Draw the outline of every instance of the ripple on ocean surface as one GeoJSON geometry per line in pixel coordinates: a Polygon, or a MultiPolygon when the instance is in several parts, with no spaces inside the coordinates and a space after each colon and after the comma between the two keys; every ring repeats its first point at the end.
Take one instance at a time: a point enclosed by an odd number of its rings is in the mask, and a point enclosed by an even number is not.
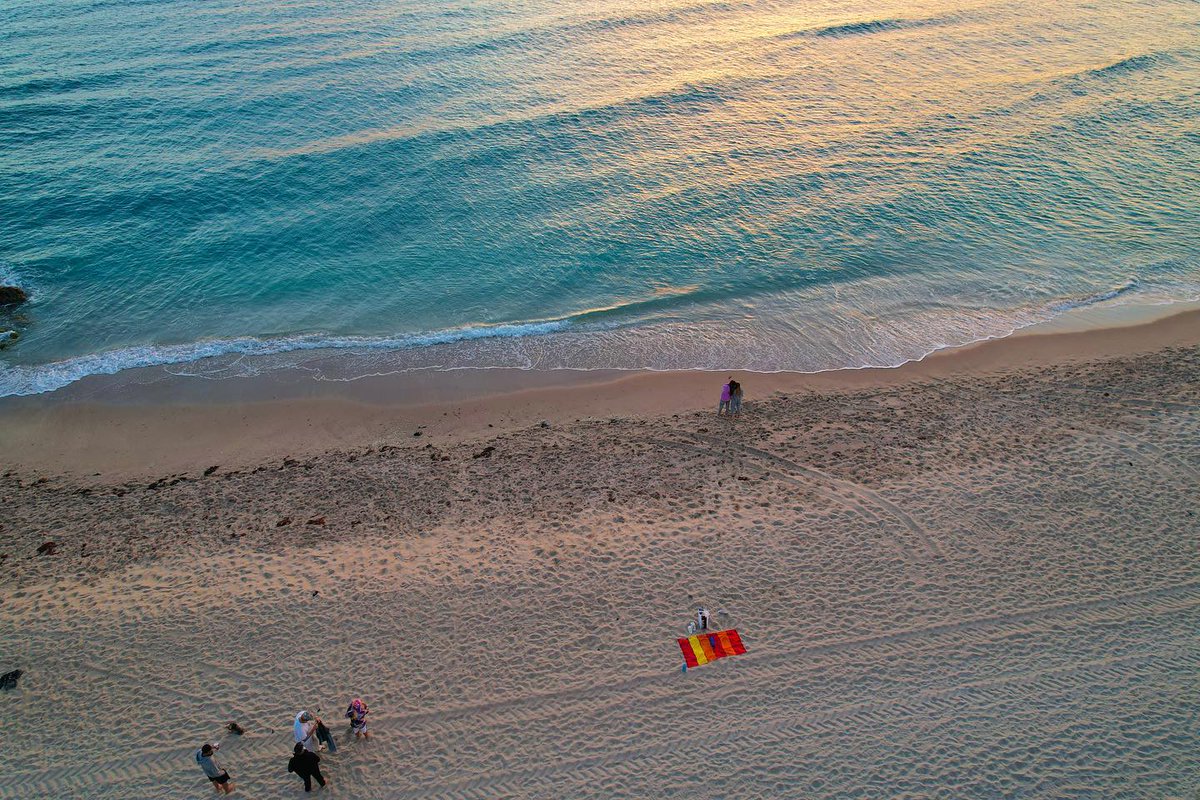
{"type": "Polygon", "coordinates": [[[0,12],[9,57],[0,74],[0,263],[35,290],[20,344],[2,354],[0,392],[46,391],[78,375],[212,355],[316,346],[404,350],[433,344],[432,354],[395,356],[394,363],[501,366],[808,369],[894,363],[940,347],[1004,333],[1059,305],[1129,286],[1142,301],[1181,300],[1200,295],[1200,197],[1191,175],[1200,155],[1191,122],[1200,111],[1190,85],[1200,50],[1195,4],[1121,2],[1101,10],[1083,3],[885,3],[868,14],[846,4],[675,2],[651,9],[615,2],[596,7],[347,3],[331,7],[219,3],[9,3],[0,12]],[[663,301],[662,288],[690,287],[663,301]]]}

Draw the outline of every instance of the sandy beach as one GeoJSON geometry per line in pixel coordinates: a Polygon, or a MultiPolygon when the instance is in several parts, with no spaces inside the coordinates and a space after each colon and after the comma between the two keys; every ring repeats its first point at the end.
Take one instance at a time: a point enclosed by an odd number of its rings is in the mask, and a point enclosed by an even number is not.
{"type": "Polygon", "coordinates": [[[94,379],[56,395],[1,404],[0,671],[24,670],[17,689],[0,692],[0,798],[200,798],[214,795],[191,754],[213,740],[242,797],[302,797],[302,784],[286,771],[295,712],[320,707],[340,746],[322,759],[330,797],[1194,798],[1200,780],[1195,754],[1199,656],[1200,312],[1190,311],[1140,326],[1016,337],[942,353],[898,369],[812,374],[742,375],[748,407],[737,421],[714,416],[722,373],[491,374],[431,373],[312,388],[247,382],[157,381],[132,389],[94,379]],[[698,604],[726,611],[719,621],[739,631],[749,652],[683,673],[677,641],[698,604]],[[340,714],[355,695],[370,703],[373,739],[354,742],[340,714]]]}

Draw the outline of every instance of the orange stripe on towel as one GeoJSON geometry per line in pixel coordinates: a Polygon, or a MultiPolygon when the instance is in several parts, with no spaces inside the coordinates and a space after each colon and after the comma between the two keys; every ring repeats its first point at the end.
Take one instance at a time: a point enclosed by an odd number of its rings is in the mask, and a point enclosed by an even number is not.
{"type": "Polygon", "coordinates": [[[677,639],[688,668],[706,664],[721,658],[743,654],[747,651],[736,629],[730,629],[694,635],[677,639]]]}

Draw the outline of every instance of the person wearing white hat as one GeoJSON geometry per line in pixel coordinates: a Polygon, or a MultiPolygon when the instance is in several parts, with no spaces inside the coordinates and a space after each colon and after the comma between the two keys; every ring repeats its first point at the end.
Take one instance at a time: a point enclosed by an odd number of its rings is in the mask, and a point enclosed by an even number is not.
{"type": "Polygon", "coordinates": [[[293,731],[295,741],[300,744],[308,751],[314,753],[318,752],[319,746],[316,734],[319,720],[309,712],[305,710],[296,714],[293,731]]]}

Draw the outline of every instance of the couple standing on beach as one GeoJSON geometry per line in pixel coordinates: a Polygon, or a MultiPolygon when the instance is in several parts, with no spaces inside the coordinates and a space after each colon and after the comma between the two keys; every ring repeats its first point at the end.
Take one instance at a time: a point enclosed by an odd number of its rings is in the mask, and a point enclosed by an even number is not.
{"type": "Polygon", "coordinates": [[[743,393],[740,383],[730,377],[727,382],[722,388],[721,398],[718,409],[718,415],[732,416],[736,416],[740,415],[743,393]]]}

